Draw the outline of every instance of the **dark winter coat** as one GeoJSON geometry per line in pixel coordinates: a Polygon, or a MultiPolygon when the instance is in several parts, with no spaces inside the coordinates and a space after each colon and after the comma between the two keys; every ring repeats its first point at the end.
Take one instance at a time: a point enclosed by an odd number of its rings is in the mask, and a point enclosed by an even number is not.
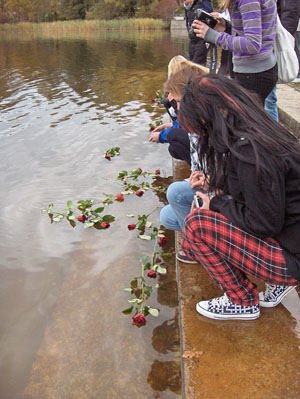
{"type": "MultiPolygon", "coordinates": [[[[279,156],[275,153],[271,154],[264,150],[265,155],[264,159],[268,173],[262,173],[258,179],[255,166],[245,162],[230,153],[227,163],[227,182],[231,199],[227,199],[222,196],[215,196],[210,203],[210,209],[220,213],[230,220],[234,225],[247,232],[261,238],[274,238],[282,247],[287,267],[293,277],[300,281],[300,247],[299,243],[300,231],[300,163],[291,156],[279,156]]],[[[236,149],[241,155],[249,157],[250,153],[255,158],[253,150],[247,139],[240,140],[236,149]]]]}
{"type": "MultiPolygon", "coordinates": [[[[195,10],[200,9],[201,9],[209,13],[213,12],[213,8],[210,0],[196,0],[189,11],[185,9],[185,15],[186,25],[188,32],[190,32],[192,23],[193,23],[194,19],[196,19],[195,12],[195,10]]],[[[201,39],[189,34],[190,39],[195,40],[193,41],[201,40],[203,39],[201,39]]]]}
{"type": "Polygon", "coordinates": [[[298,0],[277,0],[277,6],[278,14],[280,18],[282,25],[293,35],[294,35],[297,29],[299,18],[299,5],[300,1],[298,0]]]}

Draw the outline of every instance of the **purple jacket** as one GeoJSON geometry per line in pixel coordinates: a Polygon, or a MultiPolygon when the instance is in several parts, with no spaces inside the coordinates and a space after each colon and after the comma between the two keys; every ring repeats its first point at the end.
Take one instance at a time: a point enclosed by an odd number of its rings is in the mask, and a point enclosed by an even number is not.
{"type": "Polygon", "coordinates": [[[276,0],[234,0],[230,16],[231,16],[232,30],[231,34],[224,32],[217,32],[209,28],[205,37],[205,41],[213,42],[224,49],[232,51],[233,55],[233,71],[243,73],[252,73],[261,72],[272,68],[276,63],[276,58],[273,50],[273,46],[276,34],[276,19],[277,13],[276,0]]]}

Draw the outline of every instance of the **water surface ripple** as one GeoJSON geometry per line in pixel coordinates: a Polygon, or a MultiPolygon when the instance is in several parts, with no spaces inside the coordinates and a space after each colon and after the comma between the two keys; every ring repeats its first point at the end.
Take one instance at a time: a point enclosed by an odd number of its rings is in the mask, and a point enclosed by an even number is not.
{"type": "MultiPolygon", "coordinates": [[[[110,211],[119,220],[106,232],[72,227],[66,224],[52,225],[40,210],[52,202],[61,210],[67,201],[91,198],[102,201],[104,193],[118,193],[121,187],[114,182],[119,171],[140,167],[145,170],[161,169],[165,177],[171,176],[171,162],[166,145],[149,144],[149,123],[159,119],[167,120],[164,110],[154,105],[151,100],[166,78],[169,59],[179,53],[186,55],[186,40],[170,38],[166,33],[149,35],[117,34],[82,37],[1,37],[0,56],[0,187],[0,216],[1,220],[0,243],[0,397],[4,399],[39,398],[102,398],[180,398],[180,390],[177,300],[174,258],[169,261],[167,276],[161,277],[159,282],[165,288],[151,298],[152,305],[160,308],[160,318],[149,318],[146,328],[138,329],[131,326],[130,318],[120,313],[127,305],[128,295],[121,290],[139,271],[139,257],[149,250],[149,243],[138,240],[135,232],[128,233],[126,213],[144,214],[163,204],[150,189],[142,198],[127,197],[124,204],[112,204],[110,211]],[[121,147],[121,155],[108,162],[102,157],[105,150],[115,146],[121,147]]],[[[155,223],[159,221],[159,210],[152,215],[155,223]]]]}

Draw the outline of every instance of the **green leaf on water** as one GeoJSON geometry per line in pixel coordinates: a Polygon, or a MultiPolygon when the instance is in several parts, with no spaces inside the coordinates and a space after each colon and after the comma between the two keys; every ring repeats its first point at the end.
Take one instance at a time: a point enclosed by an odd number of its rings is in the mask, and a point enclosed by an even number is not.
{"type": "Polygon", "coordinates": [[[104,209],[104,207],[100,207],[94,210],[92,211],[96,213],[101,213],[104,209]]]}
{"type": "Polygon", "coordinates": [[[137,286],[137,279],[133,279],[130,283],[130,284],[132,288],[136,288],[137,286]]]}
{"type": "Polygon", "coordinates": [[[86,224],[85,222],[84,228],[88,228],[94,226],[94,222],[87,222],[86,224]]]}
{"type": "Polygon", "coordinates": [[[136,305],[140,304],[142,301],[141,299],[135,298],[137,299],[128,300],[129,303],[132,303],[136,305]]]}
{"type": "Polygon", "coordinates": [[[163,256],[168,257],[170,257],[168,258],[172,257],[172,253],[170,252],[165,252],[160,254],[163,256]]]}
{"type": "Polygon", "coordinates": [[[132,306],[122,311],[123,314],[131,314],[133,309],[135,308],[132,306]]]}
{"type": "Polygon", "coordinates": [[[150,314],[155,317],[158,317],[159,312],[158,309],[152,308],[150,308],[148,309],[150,314]]]}
{"type": "Polygon", "coordinates": [[[151,265],[151,263],[149,262],[147,262],[143,264],[144,271],[145,270],[149,270],[151,265]]]}
{"type": "Polygon", "coordinates": [[[76,224],[73,220],[69,220],[70,225],[74,228],[75,228],[76,224]]]}
{"type": "Polygon", "coordinates": [[[139,235],[139,238],[145,240],[151,240],[151,236],[147,235],[139,235]]]}
{"type": "Polygon", "coordinates": [[[101,222],[101,217],[97,217],[95,218],[94,218],[90,221],[93,222],[95,224],[99,222],[100,220],[101,222]]]}
{"type": "Polygon", "coordinates": [[[73,205],[72,201],[67,201],[67,205],[69,209],[72,208],[73,205]]]}
{"type": "Polygon", "coordinates": [[[115,217],[111,215],[107,215],[103,216],[102,220],[106,222],[113,222],[115,219],[115,217]]]}
{"type": "Polygon", "coordinates": [[[143,313],[145,317],[146,316],[149,314],[149,306],[145,306],[144,309],[143,313]]]}
{"type": "Polygon", "coordinates": [[[150,296],[152,292],[152,287],[150,286],[146,286],[145,289],[145,295],[146,293],[147,297],[151,297],[150,296]]]}
{"type": "Polygon", "coordinates": [[[167,269],[162,267],[158,265],[157,266],[155,269],[159,274],[165,274],[167,273],[167,269]]]}

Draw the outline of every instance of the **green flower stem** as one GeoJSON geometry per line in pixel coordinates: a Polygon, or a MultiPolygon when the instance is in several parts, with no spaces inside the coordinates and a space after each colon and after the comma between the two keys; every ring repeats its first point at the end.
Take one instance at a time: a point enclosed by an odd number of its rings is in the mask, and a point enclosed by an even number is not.
{"type": "Polygon", "coordinates": [[[142,298],[141,303],[140,311],[139,313],[143,314],[144,310],[144,290],[145,286],[144,273],[145,269],[144,268],[144,264],[141,265],[143,265],[142,270],[142,287],[141,300],[142,298]]]}
{"type": "Polygon", "coordinates": [[[157,240],[157,236],[156,236],[154,245],[153,252],[151,260],[151,266],[154,266],[155,262],[156,250],[157,240]]]}
{"type": "MultiPolygon", "coordinates": [[[[144,273],[145,271],[144,264],[142,264],[142,279],[141,290],[142,288],[141,297],[141,304],[140,311],[139,313],[143,314],[144,308],[144,298],[145,292],[144,290],[145,286],[144,273]]],[[[155,262],[156,250],[157,240],[157,236],[156,236],[154,244],[153,253],[151,259],[151,266],[154,266],[155,262]]]]}

